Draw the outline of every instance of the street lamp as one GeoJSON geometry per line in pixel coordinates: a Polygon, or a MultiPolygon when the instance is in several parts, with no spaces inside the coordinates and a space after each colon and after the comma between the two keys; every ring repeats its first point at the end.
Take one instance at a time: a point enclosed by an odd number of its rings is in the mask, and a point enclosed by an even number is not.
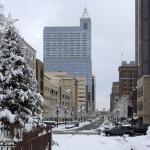
{"type": "Polygon", "coordinates": [[[75,122],[77,119],[77,112],[75,112],[75,122]]]}
{"type": "Polygon", "coordinates": [[[58,117],[59,111],[59,107],[57,105],[56,109],[57,121],[57,128],[58,126],[58,117]]]}
{"type": "Polygon", "coordinates": [[[73,111],[71,109],[71,124],[73,121],[73,111]]]}
{"type": "Polygon", "coordinates": [[[66,119],[67,109],[66,106],[64,111],[65,117],[65,127],[66,125],[66,119]]]}
{"type": "Polygon", "coordinates": [[[119,123],[119,110],[117,110],[116,113],[117,117],[116,115],[117,119],[116,117],[116,123],[118,127],[119,123]]]}

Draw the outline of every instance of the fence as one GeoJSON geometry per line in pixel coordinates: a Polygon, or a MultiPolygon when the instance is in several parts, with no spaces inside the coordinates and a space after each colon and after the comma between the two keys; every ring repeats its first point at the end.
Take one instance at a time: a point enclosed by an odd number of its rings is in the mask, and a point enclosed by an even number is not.
{"type": "MultiPolygon", "coordinates": [[[[0,150],[51,150],[52,139],[51,134],[51,126],[47,126],[46,128],[35,129],[29,132],[26,132],[20,129],[18,129],[14,128],[13,132],[12,131],[10,132],[6,132],[9,134],[5,134],[1,136],[3,136],[3,141],[1,138],[0,143],[0,150]],[[14,140],[16,139],[10,140],[10,137],[12,137],[15,135],[15,138],[16,136],[18,141],[14,140]],[[10,136],[10,133],[12,134],[12,133],[14,134],[10,136]]],[[[1,133],[3,133],[2,131],[1,133]]]]}

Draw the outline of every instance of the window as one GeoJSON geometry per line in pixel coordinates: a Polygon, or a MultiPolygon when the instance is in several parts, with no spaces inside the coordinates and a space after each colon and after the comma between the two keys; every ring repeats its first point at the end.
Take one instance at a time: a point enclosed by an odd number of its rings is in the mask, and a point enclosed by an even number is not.
{"type": "Polygon", "coordinates": [[[143,110],[143,103],[142,102],[138,102],[138,107],[137,105],[138,109],[139,110],[143,110]]]}
{"type": "Polygon", "coordinates": [[[143,96],[143,88],[139,88],[137,91],[137,96],[139,97],[143,96]]]}
{"type": "Polygon", "coordinates": [[[88,24],[86,23],[84,23],[83,26],[84,29],[87,29],[88,28],[88,24]]]}
{"type": "Polygon", "coordinates": [[[149,31],[148,33],[149,29],[149,22],[148,21],[144,21],[143,24],[144,28],[143,26],[143,35],[144,39],[149,39],[149,31]]]}

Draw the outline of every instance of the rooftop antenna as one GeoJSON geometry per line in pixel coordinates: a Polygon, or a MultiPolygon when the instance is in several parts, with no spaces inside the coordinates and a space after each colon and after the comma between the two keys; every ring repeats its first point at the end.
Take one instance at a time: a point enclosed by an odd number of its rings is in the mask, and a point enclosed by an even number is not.
{"type": "Polygon", "coordinates": [[[87,9],[86,0],[85,2],[85,9],[87,9]]]}
{"type": "Polygon", "coordinates": [[[124,59],[124,55],[122,51],[121,56],[122,62],[124,59]]]}

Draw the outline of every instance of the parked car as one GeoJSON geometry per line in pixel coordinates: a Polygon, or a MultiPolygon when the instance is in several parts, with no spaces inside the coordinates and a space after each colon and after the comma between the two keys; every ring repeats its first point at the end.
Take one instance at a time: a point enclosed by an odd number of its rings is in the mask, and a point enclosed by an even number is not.
{"type": "Polygon", "coordinates": [[[43,123],[45,123],[47,125],[52,125],[50,126],[54,127],[56,126],[56,122],[54,121],[43,121],[43,123]]]}
{"type": "Polygon", "coordinates": [[[129,136],[133,135],[133,130],[131,126],[116,126],[110,129],[107,129],[103,130],[103,134],[104,132],[106,136],[117,135],[121,135],[121,136],[125,134],[128,134],[129,136]]]}
{"type": "Polygon", "coordinates": [[[75,127],[75,125],[68,125],[64,128],[66,129],[70,129],[75,127]]]}
{"type": "Polygon", "coordinates": [[[111,129],[113,127],[111,122],[106,122],[103,124],[104,128],[105,129],[111,129]]]}
{"type": "Polygon", "coordinates": [[[88,119],[89,122],[92,122],[92,119],[88,119]]]}
{"type": "Polygon", "coordinates": [[[137,124],[139,125],[135,125],[133,128],[134,130],[134,134],[144,134],[145,135],[147,131],[149,126],[150,126],[150,124],[137,124]]]}
{"type": "Polygon", "coordinates": [[[78,121],[74,121],[73,124],[76,126],[74,127],[79,127],[79,122],[78,121]]]}

